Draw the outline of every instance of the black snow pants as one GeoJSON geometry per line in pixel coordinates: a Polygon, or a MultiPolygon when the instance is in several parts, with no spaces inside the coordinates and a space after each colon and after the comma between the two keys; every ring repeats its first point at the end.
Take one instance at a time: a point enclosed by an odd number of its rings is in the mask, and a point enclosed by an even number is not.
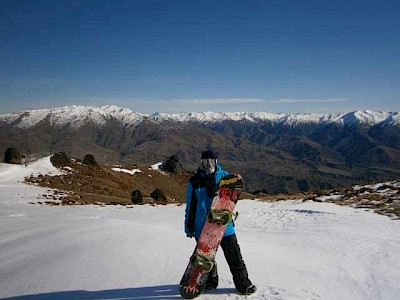
{"type": "MultiPolygon", "coordinates": [[[[229,267],[232,274],[234,283],[237,290],[242,291],[246,290],[246,288],[252,284],[248,277],[247,269],[242,257],[239,245],[237,239],[236,234],[225,237],[223,237],[220,244],[229,267]]],[[[207,281],[207,285],[209,285],[213,288],[216,288],[218,284],[218,275],[216,263],[211,271],[207,281]]]]}

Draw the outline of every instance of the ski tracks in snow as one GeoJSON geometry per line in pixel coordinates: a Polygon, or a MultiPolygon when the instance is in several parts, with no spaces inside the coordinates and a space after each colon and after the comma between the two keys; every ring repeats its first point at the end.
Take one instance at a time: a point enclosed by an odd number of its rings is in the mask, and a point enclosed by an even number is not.
{"type": "MultiPolygon", "coordinates": [[[[219,288],[216,290],[208,293],[204,293],[195,299],[204,300],[264,300],[305,300],[303,299],[312,300],[321,300],[322,298],[317,294],[304,289],[297,291],[293,292],[286,290],[282,288],[277,288],[269,286],[262,286],[258,288],[256,293],[252,295],[246,296],[238,294],[234,288],[219,288]]],[[[233,286],[232,282],[229,286],[233,286]]]]}
{"type": "Polygon", "coordinates": [[[317,294],[304,289],[300,290],[295,293],[289,291],[282,288],[276,288],[268,286],[264,287],[259,287],[258,291],[254,295],[248,296],[241,296],[237,299],[246,299],[253,300],[251,299],[266,300],[305,300],[303,299],[312,300],[319,300],[322,298],[317,294]]]}
{"type": "Polygon", "coordinates": [[[299,202],[291,202],[284,206],[282,205],[268,204],[266,203],[250,210],[242,221],[240,225],[244,230],[248,229],[254,231],[266,231],[291,232],[306,228],[309,229],[316,229],[320,230],[323,228],[326,221],[335,218],[335,213],[327,211],[308,209],[307,207],[301,206],[299,202]]]}

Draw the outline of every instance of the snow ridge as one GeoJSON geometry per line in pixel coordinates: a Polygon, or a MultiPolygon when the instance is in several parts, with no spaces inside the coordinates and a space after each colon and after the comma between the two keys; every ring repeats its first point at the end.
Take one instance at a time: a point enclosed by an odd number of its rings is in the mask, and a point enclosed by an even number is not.
{"type": "Polygon", "coordinates": [[[156,113],[150,116],[155,120],[160,121],[193,122],[210,123],[217,123],[229,120],[232,121],[241,121],[260,122],[267,121],[276,124],[280,124],[292,126],[304,124],[329,124],[334,123],[344,125],[359,124],[374,125],[382,123],[386,125],[400,125],[400,112],[388,112],[368,110],[344,113],[319,114],[315,113],[288,114],[278,113],[279,114],[264,112],[233,112],[235,113],[223,112],[219,113],[213,112],[199,112],[177,113],[156,113]]]}
{"type": "Polygon", "coordinates": [[[122,108],[112,105],[107,105],[99,107],[93,106],[89,106],[71,105],[73,106],[68,106],[50,109],[45,109],[31,110],[15,113],[11,113],[0,115],[0,121],[3,121],[21,128],[28,128],[33,126],[46,119],[48,119],[51,125],[56,125],[60,126],[69,125],[74,128],[79,128],[88,122],[92,122],[97,125],[104,125],[108,119],[113,118],[121,122],[125,125],[134,125],[141,121],[144,115],[134,112],[127,108],[122,108]]]}
{"type": "Polygon", "coordinates": [[[89,122],[99,125],[104,125],[109,119],[115,119],[121,122],[125,126],[133,126],[141,122],[145,119],[154,122],[160,122],[167,121],[172,122],[217,123],[228,121],[269,122],[275,125],[279,125],[295,126],[303,124],[337,124],[342,125],[363,124],[371,126],[379,124],[387,126],[400,125],[400,113],[369,110],[357,111],[345,113],[320,114],[314,113],[291,114],[260,112],[196,112],[174,113],[155,113],[151,115],[137,113],[127,108],[123,108],[113,105],[106,105],[101,107],[72,105],[68,106],[50,109],[42,109],[25,111],[14,113],[0,114],[0,121],[22,128],[28,128],[35,125],[44,120],[48,119],[51,125],[63,126],[68,125],[74,128],[78,128],[89,122]]]}

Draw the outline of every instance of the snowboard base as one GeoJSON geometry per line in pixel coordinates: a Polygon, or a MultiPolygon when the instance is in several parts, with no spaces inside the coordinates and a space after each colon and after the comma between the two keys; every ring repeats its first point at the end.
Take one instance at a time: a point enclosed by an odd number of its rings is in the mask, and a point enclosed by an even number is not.
{"type": "Polygon", "coordinates": [[[204,289],[211,270],[214,264],[214,259],[227,225],[232,221],[232,213],[238,200],[243,184],[241,177],[234,175],[227,175],[220,180],[219,187],[214,197],[211,205],[210,212],[207,218],[193,254],[191,258],[180,283],[180,295],[185,299],[192,299],[200,295],[204,289]]]}

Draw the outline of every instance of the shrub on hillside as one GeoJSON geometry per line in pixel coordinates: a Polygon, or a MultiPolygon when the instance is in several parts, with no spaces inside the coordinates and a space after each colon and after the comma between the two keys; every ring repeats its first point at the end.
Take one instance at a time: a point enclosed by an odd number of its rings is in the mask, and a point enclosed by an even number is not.
{"type": "Polygon", "coordinates": [[[131,197],[132,204],[140,204],[144,201],[143,200],[142,194],[140,190],[137,189],[132,192],[131,197]]]}
{"type": "Polygon", "coordinates": [[[53,166],[61,168],[61,167],[68,166],[70,162],[70,161],[66,153],[64,152],[59,152],[51,156],[50,160],[53,165],[53,166]]]}
{"type": "Polygon", "coordinates": [[[5,152],[4,161],[6,163],[19,164],[21,163],[22,155],[14,148],[7,148],[5,152]]]}
{"type": "Polygon", "coordinates": [[[182,174],[183,172],[183,167],[178,158],[176,155],[172,155],[172,156],[163,161],[162,166],[161,164],[160,169],[164,171],[173,173],[178,174],[182,174]]]}
{"type": "Polygon", "coordinates": [[[89,166],[95,167],[98,166],[97,162],[95,160],[94,156],[90,154],[87,154],[84,156],[83,163],[89,166]]]}
{"type": "Polygon", "coordinates": [[[155,189],[151,194],[150,196],[157,202],[161,203],[162,204],[166,204],[167,202],[167,197],[166,197],[164,192],[160,189],[155,189]]]}

